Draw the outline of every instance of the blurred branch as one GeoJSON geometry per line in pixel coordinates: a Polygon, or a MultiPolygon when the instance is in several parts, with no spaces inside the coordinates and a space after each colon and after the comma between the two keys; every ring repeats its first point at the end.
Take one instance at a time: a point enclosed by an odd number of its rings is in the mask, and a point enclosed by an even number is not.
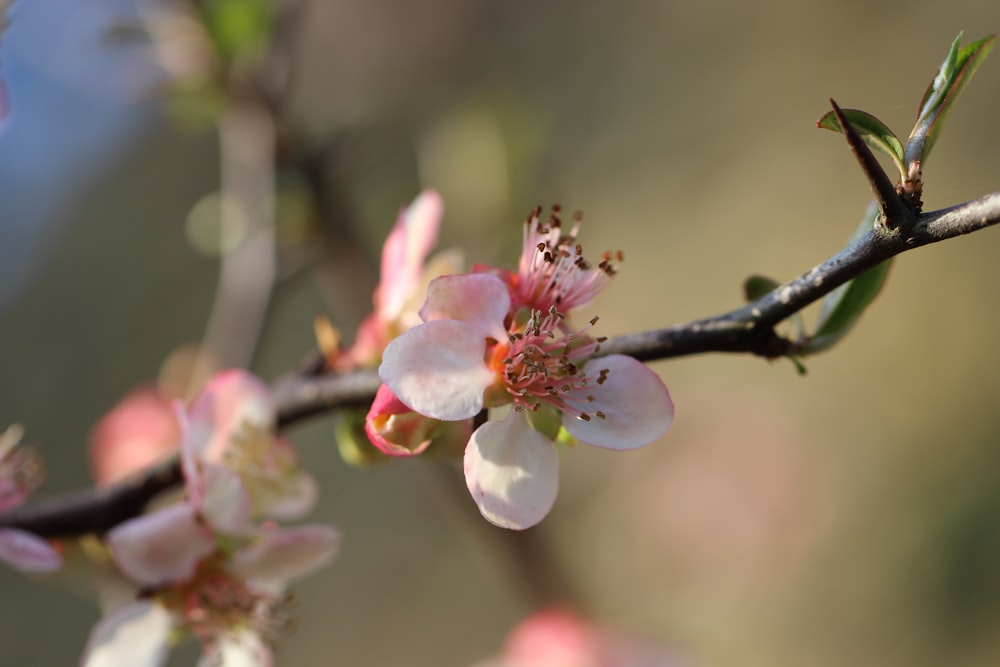
{"type": "MultiPolygon", "coordinates": [[[[1000,191],[947,209],[916,215],[908,227],[880,225],[823,263],[747,305],[718,316],[656,330],[620,336],[603,342],[600,354],[626,354],[645,361],[665,359],[708,352],[737,352],[772,358],[793,352],[795,343],[776,334],[774,326],[866,270],[894,256],[913,249],[966,234],[1000,223],[1000,191]]],[[[27,505],[0,515],[0,527],[15,527],[47,537],[66,537],[105,531],[140,512],[154,496],[181,483],[176,460],[169,461],[106,489],[86,490],[27,505]]],[[[309,364],[305,368],[274,383],[279,426],[284,428],[312,416],[328,413],[339,408],[361,408],[371,401],[380,382],[374,369],[341,375],[319,374],[317,364],[309,364]]]]}
{"type": "Polygon", "coordinates": [[[220,146],[222,210],[222,246],[227,247],[228,235],[238,239],[233,248],[222,254],[219,279],[199,361],[192,375],[192,385],[199,386],[214,364],[209,360],[215,360],[224,367],[246,367],[250,364],[262,330],[275,282],[277,269],[275,233],[275,179],[276,125],[270,110],[250,96],[244,96],[233,104],[220,120],[220,146]]]}

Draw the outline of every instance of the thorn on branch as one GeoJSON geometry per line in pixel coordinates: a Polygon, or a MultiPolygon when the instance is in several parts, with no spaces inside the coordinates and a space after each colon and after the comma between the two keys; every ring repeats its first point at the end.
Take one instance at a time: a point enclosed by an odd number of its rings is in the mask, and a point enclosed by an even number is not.
{"type": "Polygon", "coordinates": [[[869,148],[834,100],[830,99],[833,110],[851,149],[867,179],[872,190],[879,210],[880,218],[887,229],[906,228],[914,223],[916,211],[901,198],[896,188],[869,148]]]}

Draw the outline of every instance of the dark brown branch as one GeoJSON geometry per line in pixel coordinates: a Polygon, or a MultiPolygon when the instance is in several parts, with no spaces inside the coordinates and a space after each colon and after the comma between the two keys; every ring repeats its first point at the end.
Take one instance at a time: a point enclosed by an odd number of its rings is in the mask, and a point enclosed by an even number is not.
{"type": "MultiPolygon", "coordinates": [[[[646,361],[710,352],[739,352],[771,358],[788,353],[794,344],[775,333],[774,326],[864,271],[902,252],[976,231],[1000,223],[1000,192],[950,208],[918,215],[908,230],[879,226],[820,265],[745,306],[722,315],[656,330],[617,337],[603,343],[601,354],[621,353],[646,361]]],[[[47,537],[68,537],[93,532],[101,533],[142,511],[152,497],[181,483],[176,461],[169,461],[113,487],[101,490],[86,490],[34,503],[0,515],[0,527],[16,527],[47,537]]],[[[338,376],[318,375],[314,366],[279,381],[274,385],[279,425],[284,428],[306,418],[342,408],[361,408],[372,399],[380,381],[373,370],[338,376]]]]}

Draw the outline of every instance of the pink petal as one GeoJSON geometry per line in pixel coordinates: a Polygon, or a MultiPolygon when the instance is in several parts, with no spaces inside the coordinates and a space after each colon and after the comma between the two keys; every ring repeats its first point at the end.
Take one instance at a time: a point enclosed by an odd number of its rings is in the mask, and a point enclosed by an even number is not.
{"type": "Polygon", "coordinates": [[[340,540],[340,534],[332,527],[319,525],[309,525],[289,528],[272,527],[263,529],[253,545],[237,552],[232,559],[231,568],[234,573],[250,581],[287,583],[308,575],[329,563],[337,552],[340,540]]]}
{"type": "Polygon", "coordinates": [[[602,369],[608,369],[607,379],[602,385],[592,384],[585,390],[596,399],[586,407],[591,416],[590,422],[564,414],[563,425],[573,437],[584,443],[609,449],[626,450],[649,444],[665,434],[673,419],[674,407],[667,388],[657,374],[636,359],[623,355],[612,355],[587,361],[582,372],[588,376],[598,376],[602,369]],[[596,416],[597,411],[603,413],[604,419],[596,416]]]}
{"type": "Polygon", "coordinates": [[[124,664],[133,667],[157,667],[166,663],[169,651],[168,642],[173,625],[172,617],[163,607],[148,600],[144,600],[124,606],[103,617],[92,631],[80,663],[82,667],[119,667],[124,664]]]}
{"type": "Polygon", "coordinates": [[[48,541],[30,533],[15,529],[0,529],[0,559],[6,562],[13,567],[25,573],[43,573],[55,571],[61,567],[62,560],[59,554],[48,541]]]}
{"type": "Polygon", "coordinates": [[[435,190],[424,190],[407,209],[402,210],[382,249],[380,284],[376,292],[377,311],[383,321],[393,320],[400,315],[415,285],[419,281],[425,259],[436,242],[440,222],[443,212],[443,201],[435,190]]]}
{"type": "Polygon", "coordinates": [[[275,409],[272,395],[268,386],[252,374],[239,369],[232,369],[215,375],[188,409],[189,428],[185,436],[185,446],[192,447],[203,457],[213,461],[220,461],[234,433],[247,421],[267,431],[273,427],[275,418],[275,409]]]}
{"type": "Polygon", "coordinates": [[[453,320],[437,320],[417,326],[392,341],[385,350],[379,372],[381,378],[404,404],[420,414],[437,419],[452,421],[470,418],[483,409],[483,393],[494,381],[494,375],[484,361],[486,341],[476,330],[466,324],[453,320]]]}
{"type": "Polygon", "coordinates": [[[494,275],[485,273],[475,273],[437,277],[429,284],[427,300],[420,312],[421,318],[426,322],[437,320],[458,320],[472,327],[483,337],[506,342],[508,336],[503,324],[511,305],[507,287],[502,280],[494,275]]]}
{"type": "Polygon", "coordinates": [[[442,422],[424,416],[413,411],[395,396],[387,385],[381,384],[365,420],[365,432],[371,444],[384,453],[391,456],[413,456],[421,453],[431,444],[430,431],[442,422]]]}
{"type": "Polygon", "coordinates": [[[558,491],[558,455],[552,442],[530,427],[523,412],[513,411],[504,420],[487,422],[474,432],[466,449],[464,464],[467,486],[484,517],[493,524],[504,528],[525,529],[538,523],[550,511],[558,491]]]}
{"type": "Polygon", "coordinates": [[[151,466],[177,450],[180,434],[176,418],[169,399],[154,386],[143,386],[131,391],[100,420],[90,433],[88,445],[90,465],[93,478],[98,486],[105,486],[118,481],[130,474],[151,466]]]}
{"type": "Polygon", "coordinates": [[[175,581],[184,581],[192,575],[199,561],[216,549],[212,535],[199,521],[193,508],[188,503],[178,503],[120,524],[108,533],[107,541],[115,561],[123,573],[133,581],[142,586],[156,586],[175,581]]]}

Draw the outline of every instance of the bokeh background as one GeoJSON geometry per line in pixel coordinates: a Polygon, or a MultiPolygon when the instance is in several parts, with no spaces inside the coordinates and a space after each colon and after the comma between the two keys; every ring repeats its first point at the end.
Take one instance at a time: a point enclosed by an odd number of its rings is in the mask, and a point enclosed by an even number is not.
{"type": "MultiPolygon", "coordinates": [[[[304,226],[306,251],[276,291],[253,370],[271,380],[295,367],[313,347],[312,317],[324,313],[348,333],[367,312],[380,242],[400,207],[427,185],[441,190],[447,209],[440,247],[462,246],[470,260],[514,264],[523,216],[535,203],[585,210],[582,240],[590,254],[621,247],[627,255],[623,270],[593,307],[605,335],[653,328],[726,311],[740,304],[742,279],[755,272],[789,280],[835,252],[858,224],[870,195],[841,138],[814,128],[829,99],[871,111],[905,137],[924,88],[959,30],[970,40],[1000,29],[1000,4],[977,2],[489,2],[481,0],[313,0],[295,38],[293,80],[283,113],[321,158],[337,208],[334,227],[304,226]]],[[[995,286],[1000,280],[1000,234],[989,230],[902,256],[876,304],[842,345],[807,362],[809,374],[799,378],[789,362],[713,354],[656,363],[678,406],[675,426],[660,443],[625,455],[578,446],[562,459],[562,493],[538,535],[593,617],[625,634],[666,647],[690,665],[990,665],[1000,663],[1000,335],[995,286]]],[[[181,122],[160,94],[166,76],[142,41],[108,38],[113,26],[137,17],[126,0],[24,0],[14,7],[0,50],[11,111],[0,142],[0,426],[19,421],[47,459],[49,495],[88,484],[86,435],[101,416],[131,388],[156,379],[171,352],[202,337],[217,285],[218,261],[191,243],[191,209],[219,187],[219,137],[210,126],[181,122]]],[[[298,627],[280,646],[279,663],[290,665],[467,665],[494,653],[534,600],[497,532],[480,521],[447,469],[417,460],[361,471],[339,460],[331,415],[291,430],[308,466],[324,483],[316,519],[343,529],[343,551],[334,565],[298,587],[298,627]]],[[[998,188],[1000,65],[992,56],[968,87],[924,172],[926,209],[943,208],[998,188]]],[[[0,665],[73,665],[99,612],[92,598],[58,585],[39,585],[0,571],[0,665]]]]}

